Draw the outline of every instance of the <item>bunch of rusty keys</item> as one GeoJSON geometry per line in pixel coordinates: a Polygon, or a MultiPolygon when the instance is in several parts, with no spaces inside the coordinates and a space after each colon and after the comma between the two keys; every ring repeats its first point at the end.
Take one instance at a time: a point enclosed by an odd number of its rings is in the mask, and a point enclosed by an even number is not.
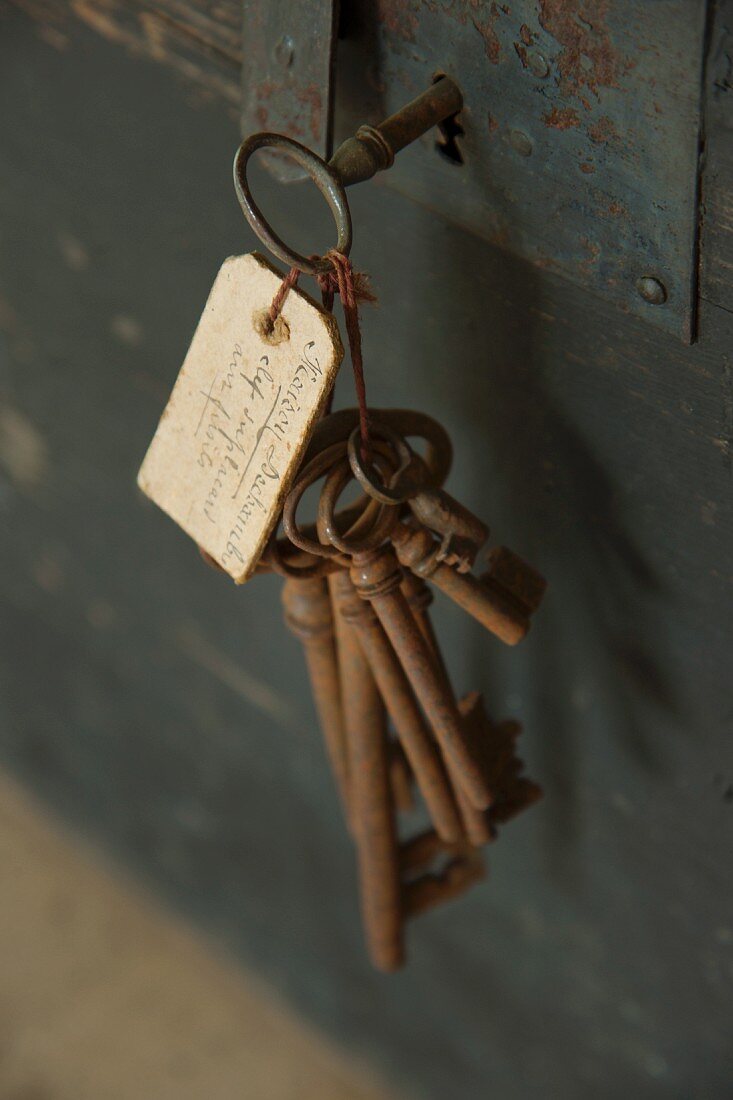
{"type": "Polygon", "coordinates": [[[485,874],[478,848],[495,837],[497,827],[540,797],[539,787],[524,777],[514,748],[520,727],[511,721],[493,725],[477,692],[457,702],[427,611],[432,598],[427,578],[505,642],[514,644],[524,636],[545,589],[540,575],[505,547],[492,552],[488,574],[478,579],[468,572],[489,530],[441,488],[450,464],[450,443],[442,428],[428,417],[387,410],[373,414],[374,453],[371,465],[362,460],[353,410],[346,410],[321,420],[306,460],[283,508],[284,539],[271,538],[261,566],[286,576],[283,597],[287,624],[303,641],[320,722],[347,822],[357,845],[363,915],[370,957],[377,968],[391,972],[404,962],[404,921],[463,892],[485,874]],[[413,781],[423,800],[433,828],[400,844],[396,813],[413,807],[413,781]],[[323,478],[316,527],[300,529],[295,515],[305,490],[323,478]],[[366,489],[363,501],[337,514],[338,500],[354,478],[366,489]],[[405,434],[423,435],[429,446],[425,459],[406,443],[405,434]],[[390,738],[388,718],[397,736],[390,738]]]}

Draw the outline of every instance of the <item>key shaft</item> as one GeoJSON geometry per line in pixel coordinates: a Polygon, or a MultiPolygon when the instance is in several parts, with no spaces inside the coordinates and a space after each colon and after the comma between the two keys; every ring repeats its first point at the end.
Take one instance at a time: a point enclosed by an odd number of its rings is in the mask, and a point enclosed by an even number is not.
{"type": "Polygon", "coordinates": [[[402,571],[392,550],[387,546],[353,556],[350,576],[361,597],[371,603],[397,656],[407,678],[445,754],[451,757],[464,790],[474,805],[481,810],[491,803],[491,789],[465,738],[461,725],[461,717],[451,693],[447,694],[435,673],[433,656],[400,589],[402,571]]]}
{"type": "MultiPolygon", "coordinates": [[[[434,657],[436,675],[440,678],[445,691],[454,694],[447,669],[434,629],[428,608],[433,600],[433,594],[428,585],[419,577],[408,570],[403,576],[401,588],[420,630],[434,657]]],[[[487,819],[486,812],[476,808],[465,792],[455,765],[450,754],[444,754],[444,759],[453,787],[466,836],[472,846],[479,847],[493,839],[493,831],[487,819]]],[[[459,711],[463,712],[459,703],[459,711]]]]}
{"type": "Polygon", "coordinates": [[[340,681],[334,635],[331,601],[326,581],[319,577],[305,579],[288,577],[283,586],[282,597],[287,627],[302,641],[314,700],[328,756],[346,819],[349,820],[349,781],[347,752],[341,703],[340,681]]]}
{"type": "Polygon", "coordinates": [[[344,723],[349,752],[350,800],[353,833],[356,840],[362,917],[369,954],[374,966],[387,973],[398,969],[404,962],[403,923],[399,855],[394,803],[390,780],[390,756],[384,707],[370,668],[362,651],[355,628],[339,613],[340,593],[345,586],[351,587],[348,575],[342,571],[328,578],[334,607],[344,723]]]}
{"type": "Polygon", "coordinates": [[[461,837],[462,831],[460,820],[445,769],[401,664],[383,628],[368,602],[362,601],[348,577],[349,588],[344,581],[339,581],[338,611],[356,629],[363,652],[369,662],[379,690],[409,762],[436,831],[446,840],[455,841],[461,837]]]}

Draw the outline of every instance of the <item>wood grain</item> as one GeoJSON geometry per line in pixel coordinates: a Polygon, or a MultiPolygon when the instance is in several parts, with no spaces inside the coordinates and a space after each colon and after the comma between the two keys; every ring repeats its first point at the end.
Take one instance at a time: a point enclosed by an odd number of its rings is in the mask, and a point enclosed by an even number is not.
{"type": "Polygon", "coordinates": [[[32,18],[45,38],[62,48],[67,44],[75,22],[80,21],[110,41],[126,47],[139,56],[145,56],[170,68],[185,77],[203,97],[239,108],[240,95],[241,35],[241,5],[235,0],[159,0],[153,5],[133,0],[31,0],[5,0],[6,6],[15,6],[32,18]]]}

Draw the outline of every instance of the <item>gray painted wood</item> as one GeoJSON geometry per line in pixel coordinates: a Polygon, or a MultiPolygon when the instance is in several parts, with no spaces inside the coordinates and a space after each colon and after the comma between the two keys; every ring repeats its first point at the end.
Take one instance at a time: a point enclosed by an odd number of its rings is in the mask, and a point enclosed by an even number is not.
{"type": "MultiPolygon", "coordinates": [[[[367,185],[354,191],[355,262],[372,273],[382,303],[364,317],[369,394],[375,405],[409,403],[440,415],[458,442],[452,489],[491,522],[494,535],[546,571],[552,587],[530,638],[517,651],[503,649],[442,602],[436,616],[459,687],[483,687],[495,716],[520,716],[531,771],[546,787],[546,801],[509,828],[491,855],[491,880],[468,898],[414,924],[409,970],[389,980],[370,973],[361,948],[352,857],[316,731],[298,646],[280,624],[278,583],[264,578],[238,590],[203,567],[191,545],[135,488],[134,477],[221,258],[253,245],[230,188],[230,163],[238,129],[220,110],[191,106],[187,90],[160,70],[82,32],[61,52],[40,41],[22,18],[5,21],[0,68],[6,110],[0,118],[0,257],[2,440],[0,759],[58,810],[287,995],[308,1016],[418,1096],[429,1098],[723,1098],[729,1096],[731,983],[730,845],[733,798],[731,744],[731,314],[705,304],[699,344],[689,348],[447,226],[388,190],[367,185]]],[[[328,221],[314,205],[312,236],[295,223],[307,200],[299,193],[274,212],[297,246],[321,247],[330,237],[328,221]]],[[[351,402],[351,381],[343,374],[338,400],[351,402]]]]}

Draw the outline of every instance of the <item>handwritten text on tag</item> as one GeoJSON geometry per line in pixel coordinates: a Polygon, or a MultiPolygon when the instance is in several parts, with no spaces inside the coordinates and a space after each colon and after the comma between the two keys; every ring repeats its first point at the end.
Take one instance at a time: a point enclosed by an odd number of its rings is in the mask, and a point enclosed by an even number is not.
{"type": "Polygon", "coordinates": [[[185,360],[137,478],[140,487],[240,584],[250,576],[278,519],[284,501],[337,372],[343,353],[334,318],[296,288],[289,292],[276,331],[277,339],[264,339],[260,319],[279,287],[282,276],[257,254],[228,258],[219,272],[185,360]]]}

